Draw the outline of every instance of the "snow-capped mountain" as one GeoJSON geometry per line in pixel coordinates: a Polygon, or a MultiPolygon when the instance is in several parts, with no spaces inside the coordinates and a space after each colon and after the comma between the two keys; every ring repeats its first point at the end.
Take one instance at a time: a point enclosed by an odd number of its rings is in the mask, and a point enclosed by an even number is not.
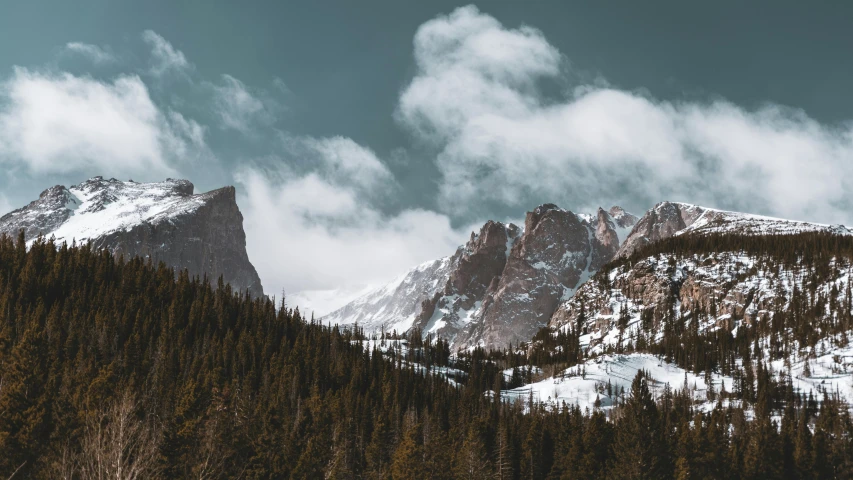
{"type": "Polygon", "coordinates": [[[416,267],[393,282],[362,297],[322,319],[329,324],[358,324],[368,331],[384,328],[388,332],[394,327],[399,333],[416,327],[424,334],[446,338],[456,350],[475,346],[500,347],[528,340],[540,328],[546,325],[561,299],[568,298],[580,284],[615,255],[619,247],[620,231],[623,236],[638,218],[615,206],[608,212],[600,208],[596,215],[577,214],[546,203],[527,213],[524,230],[512,224],[490,221],[452,256],[416,267]]]}
{"type": "MultiPolygon", "coordinates": [[[[853,348],[848,344],[853,315],[853,261],[847,252],[851,230],[844,226],[809,223],[705,208],[693,205],[664,202],[645,213],[619,251],[622,259],[601,270],[555,311],[548,325],[554,330],[576,334],[587,361],[573,370],[505,394],[519,396],[529,393],[587,406],[597,398],[605,407],[614,397],[603,394],[602,387],[609,378],[616,384],[641,368],[656,371],[674,388],[681,384],[673,379],[680,374],[697,384],[695,371],[675,366],[660,355],[651,357],[648,353],[672,350],[670,361],[695,362],[724,345],[731,345],[729,353],[708,363],[717,365],[706,376],[719,392],[724,385],[731,393],[733,378],[724,372],[742,372],[750,357],[766,363],[770,371],[791,377],[802,394],[813,394],[818,400],[834,392],[853,402],[853,348]],[[677,251],[643,250],[642,246],[670,237],[683,237],[677,251]],[[713,233],[712,242],[690,244],[689,240],[713,233]],[[686,352],[679,351],[686,341],[695,344],[686,352]],[[804,238],[803,234],[824,235],[804,238]]],[[[707,396],[705,380],[699,381],[697,396],[707,396]]]]}
{"type": "Polygon", "coordinates": [[[498,348],[528,340],[541,328],[546,326],[552,314],[562,300],[571,296],[581,284],[614,256],[619,246],[619,239],[615,227],[616,223],[609,213],[600,208],[595,216],[578,214],[546,203],[527,213],[524,232],[512,248],[502,273],[492,281],[473,322],[466,325],[462,337],[456,339],[454,346],[460,349],[478,346],[498,348]]]}
{"type": "Polygon", "coordinates": [[[72,187],[58,185],[45,190],[37,200],[0,218],[0,234],[16,236],[23,228],[27,242],[32,242],[40,235],[61,242],[92,243],[93,247],[109,249],[116,256],[140,256],[181,269],[187,269],[191,275],[207,275],[214,284],[220,275],[235,289],[247,289],[254,295],[264,295],[258,274],[248,259],[242,216],[236,204],[234,187],[226,187],[200,194],[193,194],[194,186],[190,181],[168,179],[164,182],[142,183],[95,177],[72,187]]]}
{"type": "Polygon", "coordinates": [[[675,235],[698,233],[733,233],[753,235],[766,234],[786,234],[819,231],[843,234],[852,234],[851,230],[842,225],[830,225],[783,219],[745,213],[726,211],[689,204],[673,202],[661,202],[644,214],[624,241],[617,256],[628,256],[636,249],[653,242],[675,235]]]}
{"type": "Polygon", "coordinates": [[[411,328],[420,312],[421,304],[433,295],[446,282],[454,268],[458,263],[461,254],[458,250],[455,255],[421,264],[388,283],[361,296],[344,306],[320,319],[324,323],[331,325],[357,325],[367,332],[375,332],[382,331],[403,333],[411,328]]]}
{"type": "Polygon", "coordinates": [[[458,336],[463,330],[482,316],[482,304],[487,291],[498,281],[505,269],[513,247],[518,242],[522,235],[521,229],[517,225],[490,221],[481,228],[479,233],[472,232],[470,240],[458,252],[458,258],[448,278],[441,288],[436,290],[432,296],[423,303],[413,326],[426,333],[444,338],[455,344],[458,336]]]}

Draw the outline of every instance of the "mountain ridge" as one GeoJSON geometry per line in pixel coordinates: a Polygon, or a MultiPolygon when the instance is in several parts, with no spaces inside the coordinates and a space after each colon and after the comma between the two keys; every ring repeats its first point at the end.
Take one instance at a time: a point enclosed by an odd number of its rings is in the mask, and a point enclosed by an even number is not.
{"type": "Polygon", "coordinates": [[[207,275],[213,283],[220,276],[236,290],[247,290],[254,296],[263,296],[263,288],[257,272],[248,257],[242,215],[236,203],[236,188],[229,186],[194,195],[194,185],[186,180],[168,179],[162,182],[146,183],[105,178],[97,176],[70,187],[59,185],[44,190],[37,200],[0,217],[0,234],[16,236],[23,228],[26,242],[31,243],[38,237],[53,238],[57,244],[91,242],[93,247],[107,249],[116,256],[137,256],[163,262],[179,270],[186,269],[193,275],[207,275]]]}
{"type": "Polygon", "coordinates": [[[447,339],[455,350],[481,346],[499,347],[528,340],[537,329],[546,325],[554,308],[590,275],[613,257],[619,246],[620,237],[638,218],[618,206],[606,211],[600,208],[595,215],[576,214],[552,204],[543,204],[527,214],[523,229],[511,223],[489,221],[452,255],[441,260],[445,262],[440,270],[433,268],[428,284],[415,284],[423,265],[409,271],[393,282],[370,293],[321,319],[324,323],[350,325],[357,323],[367,331],[394,328],[419,329],[425,334],[447,339]],[[411,297],[397,287],[403,283],[419,293],[411,297]],[[394,316],[400,307],[387,309],[391,305],[406,305],[404,318],[394,316]]]}

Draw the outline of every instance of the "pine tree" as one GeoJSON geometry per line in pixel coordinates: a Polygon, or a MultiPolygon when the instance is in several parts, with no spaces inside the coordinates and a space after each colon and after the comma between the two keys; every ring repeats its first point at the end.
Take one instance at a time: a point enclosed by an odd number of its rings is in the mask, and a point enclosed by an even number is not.
{"type": "Polygon", "coordinates": [[[666,476],[666,448],[662,438],[658,412],[648,386],[648,375],[640,369],[632,382],[631,395],[624,406],[614,441],[614,447],[609,472],[614,479],[654,479],[666,476]]]}

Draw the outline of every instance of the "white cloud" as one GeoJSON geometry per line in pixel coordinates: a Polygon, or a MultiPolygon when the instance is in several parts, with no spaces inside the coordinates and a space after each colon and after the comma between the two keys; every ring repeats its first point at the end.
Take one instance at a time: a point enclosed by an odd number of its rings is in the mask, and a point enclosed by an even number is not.
{"type": "Polygon", "coordinates": [[[381,283],[424,261],[452,254],[469,232],[452,229],[448,216],[425,210],[413,209],[386,216],[377,206],[377,201],[386,201],[397,187],[392,174],[372,151],[345,137],[318,138],[285,136],[282,146],[284,155],[300,159],[303,163],[287,167],[278,159],[268,159],[263,166],[244,168],[238,174],[249,254],[269,292],[276,292],[283,288],[292,293],[302,292],[301,300],[311,298],[315,308],[323,310],[334,304],[319,291],[342,289],[337,294],[370,284],[381,283]]]}
{"type": "Polygon", "coordinates": [[[115,56],[106,49],[96,45],[77,42],[71,42],[66,44],[65,49],[66,52],[83,56],[88,58],[93,62],[97,64],[107,63],[115,61],[115,56]]]}
{"type": "Polygon", "coordinates": [[[145,30],[142,35],[142,39],[151,47],[151,66],[150,73],[156,76],[160,76],[170,71],[181,72],[189,69],[191,65],[187,60],[183,52],[174,48],[165,38],[151,30],[145,30]]]}
{"type": "Polygon", "coordinates": [[[537,88],[544,83],[565,84],[567,63],[539,31],[526,27],[510,29],[470,6],[424,23],[414,38],[417,74],[401,94],[396,118],[418,136],[439,145],[437,164],[442,174],[440,193],[443,208],[458,215],[475,212],[492,202],[527,209],[532,198],[559,202],[573,209],[626,201],[647,206],[666,198],[799,218],[835,222],[850,222],[850,180],[853,169],[853,127],[822,125],[802,112],[771,105],[752,112],[724,101],[694,102],[666,102],[633,92],[595,85],[580,85],[562,100],[550,101],[537,88]]]}
{"type": "Polygon", "coordinates": [[[345,185],[364,196],[373,197],[391,192],[396,185],[393,175],[372,150],[359,144],[348,138],[339,136],[323,138],[283,135],[283,146],[291,158],[298,159],[303,167],[303,171],[316,171],[329,181],[337,185],[345,185]]]}
{"type": "Polygon", "coordinates": [[[252,133],[254,125],[258,122],[266,123],[270,121],[271,117],[263,102],[251,93],[243,83],[237,79],[227,74],[222,76],[223,85],[212,85],[214,93],[214,109],[218,116],[223,128],[236,130],[248,134],[252,133]]]}
{"type": "MultiPolygon", "coordinates": [[[[386,216],[362,200],[354,189],[325,178],[317,172],[304,175],[283,175],[278,178],[256,169],[246,169],[239,176],[241,200],[249,254],[269,292],[276,292],[283,288],[292,293],[307,290],[327,290],[386,281],[416,264],[453,253],[457,245],[464,241],[465,234],[452,228],[447,216],[424,210],[406,210],[396,215],[386,216]]],[[[313,308],[326,308],[329,304],[325,302],[313,308]]],[[[308,297],[317,298],[317,291],[308,297]]]]}
{"type": "Polygon", "coordinates": [[[108,83],[85,77],[80,77],[65,73],[55,74],[35,72],[17,67],[12,76],[0,85],[0,162],[12,167],[22,167],[35,174],[80,172],[121,175],[133,174],[138,177],[151,178],[175,173],[174,165],[205,149],[203,128],[174,112],[163,114],[151,99],[144,83],[137,76],[121,76],[108,83]]]}

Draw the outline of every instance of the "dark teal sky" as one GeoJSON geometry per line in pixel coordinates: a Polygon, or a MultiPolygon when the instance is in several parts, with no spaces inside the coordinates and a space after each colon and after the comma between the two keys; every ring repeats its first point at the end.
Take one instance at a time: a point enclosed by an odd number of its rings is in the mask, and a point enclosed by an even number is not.
{"type": "MultiPolygon", "coordinates": [[[[497,1],[477,4],[479,20],[498,22],[489,31],[512,38],[527,36],[559,53],[559,73],[529,70],[530,65],[513,66],[526,80],[491,77],[502,61],[483,66],[470,57],[456,73],[476,71],[486,81],[508,87],[531,108],[521,120],[503,110],[492,111],[499,90],[450,89],[440,112],[421,99],[406,118],[400,100],[419,80],[448,79],[418,66],[413,42],[419,27],[466,4],[442,1],[311,1],[82,1],[2,0],[0,12],[0,128],[6,118],[7,139],[0,138],[0,209],[21,206],[55,183],[70,184],[100,174],[156,180],[167,170],[193,180],[200,191],[235,182],[244,194],[240,201],[249,225],[261,202],[244,196],[251,185],[244,171],[263,172],[271,192],[288,192],[274,203],[280,209],[293,199],[292,179],[319,179],[352,195],[340,200],[319,188],[297,190],[303,199],[321,198],[337,206],[334,215],[325,218],[327,205],[299,212],[303,228],[323,228],[329,239],[350,238],[339,231],[352,227],[338,215],[371,216],[372,233],[404,232],[399,245],[412,245],[413,227],[396,225],[408,211],[425,211],[448,223],[440,248],[458,243],[470,226],[487,218],[517,219],[538,203],[552,201],[574,210],[619,203],[639,213],[659,200],[672,199],[783,216],[853,224],[845,215],[852,203],[845,178],[853,146],[853,97],[848,93],[853,82],[853,6],[848,2],[611,2],[497,1]],[[63,76],[111,89],[118,78],[137,78],[157,111],[160,133],[179,128],[170,111],[205,131],[202,144],[166,153],[159,167],[145,168],[103,158],[104,150],[74,144],[75,151],[51,150],[48,161],[13,144],[32,130],[15,126],[23,117],[13,93],[42,94],[13,89],[26,77],[56,81],[63,76]],[[215,97],[229,83],[226,74],[263,107],[239,119],[245,126],[228,128],[217,112],[215,97]],[[152,45],[141,38],[150,29],[183,55],[189,64],[164,75],[152,75],[152,45]],[[338,136],[373,153],[377,164],[352,171],[344,150],[323,150],[316,145],[338,136]],[[68,52],[69,41],[96,46],[116,58],[102,63],[68,52]],[[425,117],[429,129],[449,128],[437,139],[415,127],[425,117]],[[376,182],[353,182],[359,171],[376,182]],[[461,111],[465,122],[452,123],[461,111]],[[476,111],[486,104],[489,116],[476,111]],[[521,26],[539,29],[530,35],[521,26]],[[590,89],[602,95],[584,97],[590,89]],[[798,172],[809,172],[801,183],[798,172]]],[[[324,288],[361,282],[355,272],[314,279],[291,288],[324,288]]],[[[432,250],[414,245],[390,263],[394,268],[436,256],[432,250]]],[[[85,102],[60,118],[90,118],[85,102]]],[[[497,40],[479,54],[501,52],[506,45],[497,40]]],[[[114,133],[106,132],[85,141],[109,143],[114,133]]],[[[58,136],[50,126],[37,131],[48,140],[58,136]]],[[[52,119],[58,104],[37,110],[52,119]]],[[[370,256],[355,248],[348,256],[370,256]]],[[[368,281],[387,273],[366,274],[368,281]]],[[[369,237],[362,230],[347,233],[369,237]]]]}
{"type": "MultiPolygon", "coordinates": [[[[395,148],[411,148],[411,142],[393,120],[398,94],[413,74],[412,37],[420,23],[465,3],[441,1],[395,1],[373,2],[329,1],[307,2],[257,1],[83,1],[4,0],[0,17],[0,74],[8,74],[14,65],[39,67],[56,61],[58,48],[73,41],[131,50],[139,63],[145,53],[137,38],[144,29],[153,29],[186,54],[201,78],[211,78],[227,72],[249,85],[268,88],[277,77],[287,85],[286,112],[276,122],[290,132],[321,136],[338,135],[348,136],[386,156],[395,148]]],[[[642,89],[661,99],[725,98],[748,109],[770,101],[803,109],[814,118],[828,123],[848,120],[853,110],[853,63],[852,5],[848,2],[821,2],[819,6],[802,2],[564,2],[548,1],[526,2],[495,1],[479,6],[507,26],[533,25],[579,69],[588,74],[601,74],[612,84],[629,90],[642,89]]],[[[395,169],[403,182],[410,180],[420,202],[430,202],[431,189],[420,184],[424,173],[436,174],[427,162],[418,162],[419,168],[395,169]]],[[[18,201],[33,195],[13,189],[9,194],[18,201]]]]}

